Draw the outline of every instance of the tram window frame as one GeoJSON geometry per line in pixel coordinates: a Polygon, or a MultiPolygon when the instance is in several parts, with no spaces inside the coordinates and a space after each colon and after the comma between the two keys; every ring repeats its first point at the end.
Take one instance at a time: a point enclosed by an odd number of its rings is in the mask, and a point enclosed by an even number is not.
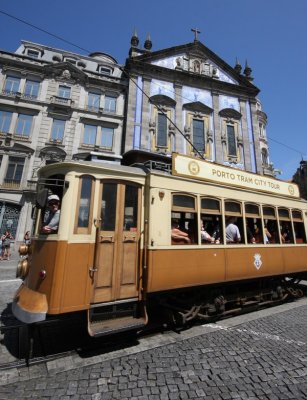
{"type": "Polygon", "coordinates": [[[137,232],[139,228],[139,223],[140,219],[139,212],[139,208],[138,206],[140,202],[140,186],[133,183],[127,182],[125,185],[124,213],[123,220],[123,231],[128,232],[137,232]],[[133,193],[129,190],[131,189],[136,191],[133,193]]]}
{"type": "Polygon", "coordinates": [[[245,219],[246,239],[248,244],[263,244],[264,242],[263,226],[260,209],[260,205],[255,203],[244,203],[245,215],[245,219]]]}
{"type": "Polygon", "coordinates": [[[293,228],[290,216],[290,210],[284,207],[278,207],[278,214],[280,229],[281,243],[284,244],[293,244],[294,242],[294,235],[293,228]]]}
{"type": "Polygon", "coordinates": [[[79,177],[77,201],[76,211],[75,215],[74,232],[76,234],[90,234],[92,225],[93,217],[93,208],[94,196],[95,184],[96,180],[93,176],[86,174],[79,177]],[[89,177],[91,181],[90,196],[84,199],[89,200],[86,206],[89,210],[87,219],[88,223],[87,226],[79,226],[80,217],[80,213],[82,209],[81,203],[81,199],[83,187],[84,179],[88,179],[89,177]]]}
{"type": "Polygon", "coordinates": [[[177,245],[186,244],[184,245],[197,244],[198,242],[198,228],[197,197],[190,194],[182,193],[178,192],[176,193],[172,193],[171,200],[171,231],[177,226],[179,230],[187,234],[189,241],[184,239],[181,240],[177,238],[175,240],[172,236],[171,241],[172,245],[177,245]],[[185,199],[193,200],[193,207],[190,207],[185,204],[181,205],[178,204],[174,205],[174,200],[177,196],[178,200],[180,196],[185,199]],[[191,222],[192,228],[189,227],[189,222],[191,222]]]}
{"type": "Polygon", "coordinates": [[[210,197],[205,196],[200,198],[200,236],[201,244],[223,244],[223,233],[222,210],[222,203],[221,199],[210,197]],[[216,207],[210,207],[210,205],[206,206],[205,202],[208,200],[215,203],[216,207]],[[202,225],[205,232],[207,232],[209,236],[207,236],[201,233],[203,232],[202,225]]]}
{"type": "Polygon", "coordinates": [[[292,219],[294,231],[295,244],[302,244],[307,242],[306,237],[306,231],[304,222],[302,214],[302,211],[297,209],[292,209],[291,212],[292,219]],[[297,216],[295,216],[295,213],[297,213],[297,216]]]}
{"type": "Polygon", "coordinates": [[[233,244],[245,244],[245,236],[244,221],[242,209],[243,209],[242,204],[240,201],[238,201],[230,199],[225,199],[224,202],[224,214],[225,232],[226,244],[230,245],[233,244]],[[238,227],[241,239],[240,241],[236,242],[229,241],[226,237],[226,233],[227,227],[231,221],[238,227]],[[228,204],[232,204],[237,205],[236,210],[227,210],[227,206],[228,204]],[[235,221],[233,221],[233,218],[235,218],[235,221]]]}
{"type": "Polygon", "coordinates": [[[37,200],[35,208],[39,211],[33,214],[36,214],[35,229],[34,228],[35,233],[44,236],[44,237],[58,234],[59,228],[60,228],[62,212],[61,211],[63,195],[65,191],[65,188],[68,188],[67,183],[65,180],[65,175],[61,174],[57,174],[42,178],[39,178],[37,185],[37,200]],[[58,227],[56,230],[48,232],[43,232],[42,228],[47,225],[45,222],[48,218],[50,210],[48,206],[48,197],[51,195],[57,195],[59,198],[59,218],[58,227]],[[42,199],[38,199],[42,192],[44,192],[43,196],[45,199],[45,204],[42,204],[42,199]]]}
{"type": "Polygon", "coordinates": [[[279,225],[279,223],[276,214],[276,209],[274,206],[268,205],[263,205],[262,208],[262,212],[264,224],[264,233],[266,237],[265,242],[265,244],[269,245],[274,244],[280,244],[279,225]],[[271,237],[267,236],[266,234],[266,230],[267,230],[271,237]],[[269,211],[270,209],[270,212],[266,212],[269,211]]]}

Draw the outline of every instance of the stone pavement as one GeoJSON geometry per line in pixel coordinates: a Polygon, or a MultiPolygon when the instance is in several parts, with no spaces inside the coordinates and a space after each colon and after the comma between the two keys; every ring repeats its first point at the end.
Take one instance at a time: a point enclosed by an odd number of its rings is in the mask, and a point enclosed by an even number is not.
{"type": "Polygon", "coordinates": [[[33,398],[42,399],[76,399],[103,400],[112,399],[157,400],[195,399],[204,398],[208,400],[246,399],[254,400],[259,399],[291,399],[302,400],[307,399],[307,298],[295,302],[272,308],[189,329],[179,334],[172,332],[141,338],[136,346],[108,353],[86,358],[76,355],[18,371],[11,371],[11,377],[2,372],[0,391],[0,400],[33,398]]]}

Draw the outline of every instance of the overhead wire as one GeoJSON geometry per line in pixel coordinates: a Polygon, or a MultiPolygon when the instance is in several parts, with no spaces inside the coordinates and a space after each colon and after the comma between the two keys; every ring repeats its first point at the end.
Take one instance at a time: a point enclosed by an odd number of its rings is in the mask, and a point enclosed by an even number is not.
{"type": "MultiPolygon", "coordinates": [[[[9,17],[17,21],[29,26],[34,29],[38,30],[48,35],[53,37],[70,45],[81,50],[86,53],[90,55],[91,51],[74,43],[67,40],[60,36],[50,32],[33,24],[15,16],[8,13],[0,9],[0,13],[9,17]]],[[[159,111],[165,115],[167,119],[187,141],[192,147],[195,152],[202,158],[204,158],[202,154],[197,150],[193,144],[189,139],[172,120],[168,116],[160,106],[155,105],[159,111]]],[[[144,95],[150,100],[150,98],[135,80],[131,76],[127,70],[120,64],[116,64],[129,78],[139,90],[141,90],[144,95]]],[[[267,135],[268,140],[272,141],[293,151],[301,155],[302,158],[307,156],[300,151],[294,148],[274,139],[267,135]]],[[[179,95],[182,99],[191,100],[182,95],[179,95]]],[[[158,87],[159,87],[159,84],[155,83],[158,87]]]]}

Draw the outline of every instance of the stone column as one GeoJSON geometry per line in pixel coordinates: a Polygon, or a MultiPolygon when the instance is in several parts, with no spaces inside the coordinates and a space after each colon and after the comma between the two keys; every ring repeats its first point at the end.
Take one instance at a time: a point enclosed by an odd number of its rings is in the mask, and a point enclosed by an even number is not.
{"type": "Polygon", "coordinates": [[[137,91],[141,91],[136,87],[135,81],[137,84],[138,77],[134,75],[130,74],[131,78],[133,78],[129,80],[129,88],[127,102],[126,128],[125,133],[123,137],[123,146],[124,152],[133,149],[134,138],[135,124],[136,105],[137,91]]]}
{"type": "Polygon", "coordinates": [[[149,125],[151,117],[150,112],[150,106],[148,97],[150,97],[150,91],[151,79],[149,78],[144,78],[143,76],[143,90],[146,95],[143,94],[142,98],[141,121],[141,133],[140,148],[143,150],[147,150],[147,151],[151,150],[151,138],[149,130],[149,125]]]}
{"type": "Polygon", "coordinates": [[[261,153],[259,137],[259,126],[256,106],[257,102],[255,98],[249,100],[250,107],[251,111],[251,121],[252,125],[254,146],[255,157],[256,167],[256,173],[262,174],[262,168],[261,153]]]}
{"type": "Polygon", "coordinates": [[[183,153],[184,147],[185,149],[184,142],[185,140],[183,136],[184,132],[183,116],[182,101],[182,85],[178,83],[174,83],[175,97],[176,104],[175,109],[175,121],[176,126],[180,129],[181,133],[176,129],[174,131],[174,151],[175,151],[179,153],[183,153]]]}
{"type": "Polygon", "coordinates": [[[243,145],[243,155],[244,159],[242,161],[244,165],[244,169],[248,171],[252,171],[252,166],[250,148],[250,141],[248,125],[247,117],[246,108],[248,105],[248,99],[243,97],[239,97],[240,107],[240,111],[242,115],[241,120],[242,139],[243,145]]]}
{"type": "Polygon", "coordinates": [[[212,157],[217,163],[221,163],[222,164],[224,160],[223,157],[223,148],[221,138],[221,125],[220,121],[221,121],[219,114],[219,92],[217,91],[212,91],[213,114],[213,132],[214,138],[215,148],[213,148],[213,153],[212,157]]]}

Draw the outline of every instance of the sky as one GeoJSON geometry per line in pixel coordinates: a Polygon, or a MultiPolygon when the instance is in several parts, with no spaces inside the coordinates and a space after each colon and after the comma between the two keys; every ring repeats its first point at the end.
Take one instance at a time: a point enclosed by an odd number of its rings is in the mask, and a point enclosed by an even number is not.
{"type": "Polygon", "coordinates": [[[262,104],[262,110],[268,115],[267,134],[269,141],[270,159],[276,169],[281,170],[280,179],[290,179],[296,171],[302,159],[307,160],[307,99],[307,0],[189,0],[136,0],[132,1],[122,0],[113,1],[91,0],[54,0],[50,2],[43,0],[1,0],[0,5],[0,48],[5,51],[14,52],[19,46],[21,40],[26,40],[86,55],[92,52],[99,51],[112,55],[118,63],[123,64],[128,54],[132,34],[136,28],[142,46],[149,33],[153,44],[153,51],[193,42],[194,36],[190,29],[195,28],[200,29],[199,40],[232,67],[239,58],[244,70],[246,59],[252,70],[253,82],[261,91],[258,96],[262,104]],[[58,37],[57,38],[18,21],[2,13],[12,15],[58,37]]]}

